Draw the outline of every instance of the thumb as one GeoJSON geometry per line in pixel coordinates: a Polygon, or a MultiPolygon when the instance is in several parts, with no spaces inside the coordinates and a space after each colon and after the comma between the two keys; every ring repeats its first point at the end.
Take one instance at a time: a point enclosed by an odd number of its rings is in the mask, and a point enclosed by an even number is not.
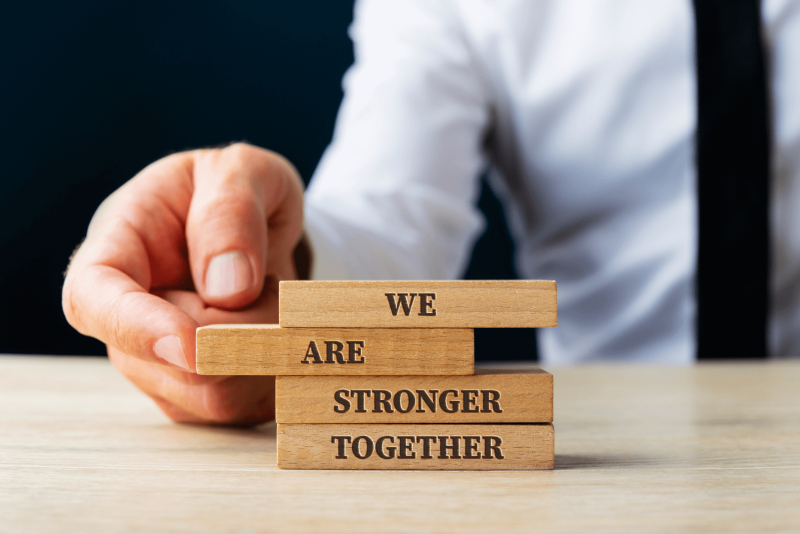
{"type": "Polygon", "coordinates": [[[244,307],[255,301],[262,292],[265,277],[271,274],[283,278],[295,277],[291,255],[302,233],[302,183],[296,171],[288,161],[274,153],[248,145],[239,143],[222,149],[196,151],[193,180],[194,190],[186,224],[188,254],[195,287],[205,303],[218,307],[232,309],[244,307]]]}

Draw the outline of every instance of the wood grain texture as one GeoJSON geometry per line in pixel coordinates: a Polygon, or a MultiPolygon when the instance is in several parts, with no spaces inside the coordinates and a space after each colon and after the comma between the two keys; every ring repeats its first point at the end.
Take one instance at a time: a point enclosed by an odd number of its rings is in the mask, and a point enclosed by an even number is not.
{"type": "Polygon", "coordinates": [[[551,424],[295,424],[277,424],[278,467],[282,469],[413,470],[466,470],[470,471],[535,470],[553,469],[554,455],[554,432],[551,424]]]}
{"type": "Polygon", "coordinates": [[[355,329],[315,328],[287,329],[272,325],[215,325],[198,328],[197,333],[197,369],[199,374],[214,375],[424,375],[432,374],[461,375],[472,374],[474,369],[474,338],[472,329],[355,329]]]}
{"type": "Polygon", "coordinates": [[[283,470],[276,467],[276,427],[274,422],[247,429],[171,424],[148,398],[115,371],[107,358],[0,356],[0,532],[19,533],[109,532],[122,533],[318,532],[355,534],[424,532],[493,533],[742,533],[800,533],[800,362],[720,363],[670,367],[646,365],[588,365],[550,369],[555,379],[556,454],[554,471],[451,472],[447,471],[325,471],[283,470]]]}
{"type": "Polygon", "coordinates": [[[469,328],[517,328],[554,327],[557,323],[557,299],[556,282],[552,281],[282,281],[280,285],[280,323],[282,327],[362,327],[469,328]]]}
{"type": "Polygon", "coordinates": [[[468,376],[283,376],[276,379],[276,422],[281,423],[544,423],[552,422],[553,396],[553,375],[539,369],[510,371],[501,367],[475,367],[476,374],[468,376]]]}

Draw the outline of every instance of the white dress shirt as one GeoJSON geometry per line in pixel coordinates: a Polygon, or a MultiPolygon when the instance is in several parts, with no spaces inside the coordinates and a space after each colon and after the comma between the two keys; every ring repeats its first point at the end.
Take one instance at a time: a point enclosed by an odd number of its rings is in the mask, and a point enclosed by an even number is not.
{"type": "MultiPolygon", "coordinates": [[[[314,279],[453,279],[461,275],[484,224],[476,205],[481,173],[490,167],[491,185],[503,203],[516,247],[516,267],[523,278],[558,281],[559,327],[539,330],[539,351],[547,365],[608,359],[687,364],[695,354],[696,176],[693,145],[696,125],[696,78],[694,56],[694,17],[690,0],[373,0],[358,2],[351,31],[356,60],[344,79],[345,96],[332,140],[306,194],[306,227],[314,250],[314,279]]],[[[771,353],[778,356],[800,354],[800,119],[800,1],[763,0],[774,121],[773,240],[773,297],[770,324],[771,353]]]]}

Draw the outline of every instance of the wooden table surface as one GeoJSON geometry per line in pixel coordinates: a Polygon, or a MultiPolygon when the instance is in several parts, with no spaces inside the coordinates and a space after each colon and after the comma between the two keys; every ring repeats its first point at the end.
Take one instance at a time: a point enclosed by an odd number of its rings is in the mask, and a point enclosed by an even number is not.
{"type": "Polygon", "coordinates": [[[0,532],[408,532],[800,532],[800,363],[713,364],[688,367],[596,366],[553,369],[555,386],[556,469],[551,472],[407,472],[283,471],[276,469],[274,424],[248,430],[177,425],[166,420],[150,401],[119,376],[104,358],[0,357],[0,532]]]}

